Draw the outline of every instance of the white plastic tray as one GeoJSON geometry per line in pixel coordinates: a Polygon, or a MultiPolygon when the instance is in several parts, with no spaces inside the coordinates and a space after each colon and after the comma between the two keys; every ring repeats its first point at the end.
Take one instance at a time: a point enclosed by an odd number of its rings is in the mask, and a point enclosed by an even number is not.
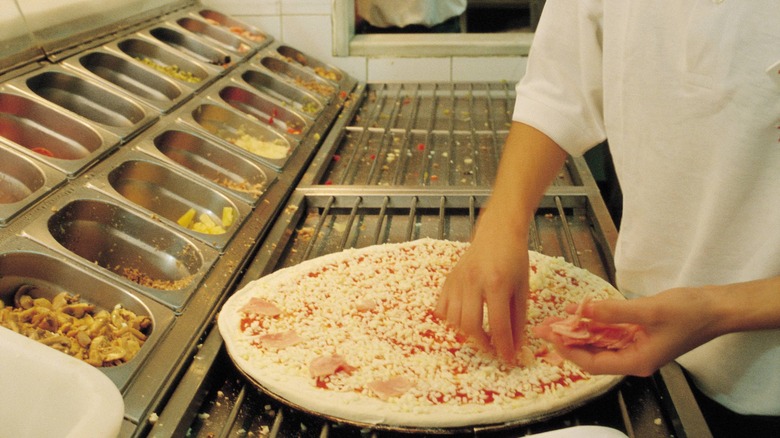
{"type": "Polygon", "coordinates": [[[124,413],[124,402],[116,385],[99,370],[79,360],[4,328],[0,327],[0,423],[0,437],[116,437],[120,429],[124,413]]]}
{"type": "Polygon", "coordinates": [[[628,438],[627,435],[615,429],[601,426],[575,426],[568,428],[532,435],[537,438],[628,438]]]}

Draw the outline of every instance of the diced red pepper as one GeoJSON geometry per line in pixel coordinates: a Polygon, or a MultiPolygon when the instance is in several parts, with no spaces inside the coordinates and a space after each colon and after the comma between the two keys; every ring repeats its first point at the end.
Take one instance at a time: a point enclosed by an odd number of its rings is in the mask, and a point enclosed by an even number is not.
{"type": "Polygon", "coordinates": [[[42,147],[33,147],[35,148],[31,148],[31,150],[42,155],[50,157],[54,157],[54,155],[51,151],[46,148],[42,147]]]}

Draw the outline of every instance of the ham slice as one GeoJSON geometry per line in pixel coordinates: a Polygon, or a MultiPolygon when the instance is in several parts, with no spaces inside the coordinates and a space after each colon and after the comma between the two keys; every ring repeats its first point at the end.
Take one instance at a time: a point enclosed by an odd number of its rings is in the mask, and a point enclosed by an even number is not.
{"type": "Polygon", "coordinates": [[[258,336],[257,339],[261,345],[271,348],[284,348],[301,342],[304,340],[297,333],[291,330],[285,332],[275,333],[258,336]]]}
{"type": "Polygon", "coordinates": [[[367,387],[375,393],[381,400],[387,400],[392,397],[397,397],[402,395],[414,386],[413,382],[405,377],[401,376],[397,376],[386,380],[379,380],[373,381],[367,384],[367,387]]]}
{"type": "Polygon", "coordinates": [[[242,307],[240,311],[246,314],[255,314],[263,316],[274,316],[278,315],[282,312],[276,305],[269,301],[261,298],[252,297],[249,302],[242,307]]]}
{"type": "Polygon", "coordinates": [[[633,342],[637,333],[641,328],[637,325],[624,323],[618,324],[608,324],[596,322],[582,316],[584,306],[590,301],[589,296],[580,303],[574,314],[567,318],[549,317],[543,321],[541,325],[532,329],[538,337],[549,338],[551,334],[557,335],[565,346],[587,346],[615,350],[625,348],[633,342]]]}
{"type": "Polygon", "coordinates": [[[309,367],[310,375],[315,378],[329,376],[341,371],[349,373],[355,370],[356,368],[348,364],[343,356],[336,354],[337,355],[323,356],[319,356],[310,362],[309,367]]]}

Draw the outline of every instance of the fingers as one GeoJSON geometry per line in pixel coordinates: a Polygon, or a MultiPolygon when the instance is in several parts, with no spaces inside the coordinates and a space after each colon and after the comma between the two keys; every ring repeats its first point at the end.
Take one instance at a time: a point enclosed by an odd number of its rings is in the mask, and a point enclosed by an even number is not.
{"type": "MultiPolygon", "coordinates": [[[[582,316],[588,318],[601,322],[610,324],[619,323],[632,323],[642,325],[648,321],[648,308],[642,298],[629,301],[628,300],[610,299],[597,301],[593,301],[585,305],[582,310],[582,316]]],[[[571,314],[575,313],[578,305],[572,304],[567,306],[566,311],[571,314]]]]}
{"type": "Polygon", "coordinates": [[[491,350],[489,338],[483,329],[483,306],[482,295],[478,293],[466,293],[453,284],[458,284],[454,276],[446,280],[434,312],[437,317],[444,319],[453,327],[459,330],[475,342],[480,349],[487,351],[491,350]]]}
{"type": "Polygon", "coordinates": [[[483,351],[491,351],[491,345],[490,340],[483,328],[483,302],[481,294],[467,294],[462,301],[462,305],[460,317],[460,327],[462,331],[478,344],[483,351]]]}
{"type": "Polygon", "coordinates": [[[659,367],[650,360],[635,346],[620,350],[612,350],[582,347],[567,347],[555,342],[555,349],[562,357],[575,363],[588,373],[595,374],[630,375],[645,377],[655,372],[659,367]]]}
{"type": "Polygon", "coordinates": [[[512,312],[510,316],[510,321],[512,324],[512,336],[513,338],[515,351],[519,350],[525,343],[524,336],[527,317],[527,308],[528,304],[526,295],[520,291],[514,294],[510,305],[512,312]]]}
{"type": "Polygon", "coordinates": [[[488,318],[491,332],[490,339],[499,356],[505,361],[509,363],[513,362],[516,354],[515,333],[512,316],[516,313],[515,306],[512,302],[517,301],[514,297],[510,299],[509,303],[502,297],[498,297],[494,294],[488,294],[486,298],[488,309],[488,318]]]}

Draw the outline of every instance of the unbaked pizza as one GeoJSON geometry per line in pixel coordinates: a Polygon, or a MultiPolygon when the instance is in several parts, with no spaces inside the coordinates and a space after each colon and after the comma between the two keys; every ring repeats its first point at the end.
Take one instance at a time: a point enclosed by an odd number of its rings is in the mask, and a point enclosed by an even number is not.
{"type": "Polygon", "coordinates": [[[586,299],[623,298],[607,281],[557,258],[530,251],[530,295],[526,346],[522,348],[523,366],[509,366],[487,352],[483,352],[432,313],[445,277],[469,244],[428,238],[409,242],[377,245],[359,249],[351,249],[313,259],[255,280],[229,298],[220,313],[218,324],[229,354],[241,371],[263,390],[293,406],[346,422],[402,428],[450,428],[494,424],[515,424],[536,420],[570,410],[614,387],[622,378],[615,376],[591,376],[554,353],[543,340],[534,335],[534,327],[555,324],[557,331],[581,340],[590,335],[576,315],[570,317],[563,308],[586,299]]]}

